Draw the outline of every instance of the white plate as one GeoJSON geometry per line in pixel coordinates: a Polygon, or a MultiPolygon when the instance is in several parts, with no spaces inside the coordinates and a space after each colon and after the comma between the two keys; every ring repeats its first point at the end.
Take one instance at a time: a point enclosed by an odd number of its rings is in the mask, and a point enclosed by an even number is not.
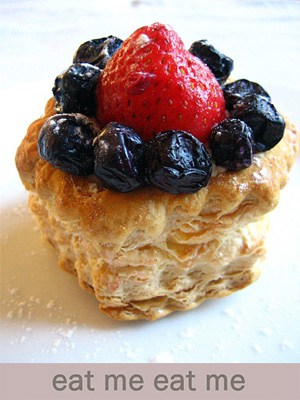
{"type": "MultiPolygon", "coordinates": [[[[208,301],[195,310],[183,313],[177,313],[156,322],[116,322],[98,312],[96,300],[78,287],[76,279],[56,267],[56,255],[41,239],[35,223],[26,206],[27,196],[18,178],[13,161],[16,148],[24,134],[28,123],[42,112],[41,105],[50,94],[48,83],[36,82],[1,93],[2,105],[6,122],[1,134],[6,146],[2,146],[1,165],[2,178],[1,187],[2,209],[1,289],[2,350],[1,361],[6,362],[295,362],[300,360],[300,330],[299,313],[300,309],[299,228],[299,206],[300,158],[293,169],[289,185],[283,190],[280,205],[273,214],[269,242],[269,254],[264,264],[261,278],[251,286],[226,298],[208,301]],[[23,111],[16,115],[10,104],[23,111]],[[29,90],[36,94],[34,99],[27,96],[29,90]],[[19,95],[17,101],[15,96],[18,89],[19,95]]],[[[273,90],[289,115],[299,120],[295,103],[299,106],[299,93],[273,86],[273,90]]]]}

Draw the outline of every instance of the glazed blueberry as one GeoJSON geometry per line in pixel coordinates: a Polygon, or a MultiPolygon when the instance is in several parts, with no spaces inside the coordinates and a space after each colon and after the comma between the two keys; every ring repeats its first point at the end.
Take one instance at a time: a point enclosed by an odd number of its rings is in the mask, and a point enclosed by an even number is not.
{"type": "Polygon", "coordinates": [[[193,43],[190,48],[189,52],[200,59],[208,66],[215,76],[218,81],[220,85],[224,84],[233,69],[233,60],[220,52],[206,40],[200,40],[193,43]]]}
{"type": "Polygon", "coordinates": [[[148,181],[155,186],[163,190],[173,194],[186,193],[194,193],[208,184],[209,179],[211,174],[212,164],[210,156],[201,142],[196,138],[190,134],[184,131],[174,130],[161,132],[150,141],[147,147],[146,154],[146,173],[148,181]]]}
{"type": "Polygon", "coordinates": [[[100,68],[100,69],[104,69],[107,63],[112,56],[119,48],[123,42],[122,40],[114,36],[110,36],[98,39],[94,39],[86,42],[81,45],[76,52],[73,59],[73,63],[88,63],[96,66],[100,68]]]}
{"type": "Polygon", "coordinates": [[[94,141],[95,165],[95,175],[102,180],[103,186],[109,189],[120,192],[128,192],[142,185],[144,178],[144,143],[137,133],[130,127],[114,122],[110,122],[98,135],[94,141]]]}
{"type": "Polygon", "coordinates": [[[217,165],[227,168],[228,170],[235,171],[247,168],[251,165],[253,157],[253,133],[251,128],[243,121],[236,119],[228,119],[223,121],[212,129],[210,140],[210,146],[213,159],[217,165]]]}
{"type": "Polygon", "coordinates": [[[57,77],[53,88],[53,92],[56,102],[56,111],[59,113],[81,113],[88,116],[94,116],[96,109],[96,87],[101,70],[97,67],[86,63],[81,64],[77,63],[70,66],[67,70],[57,77]]]}
{"type": "Polygon", "coordinates": [[[285,128],[285,122],[282,116],[278,112],[274,106],[267,98],[257,95],[252,95],[246,97],[235,104],[231,113],[231,117],[243,120],[245,122],[252,128],[253,132],[254,148],[255,152],[265,151],[269,150],[279,143],[283,136],[285,128]]]}
{"type": "Polygon", "coordinates": [[[223,92],[226,104],[227,110],[232,110],[235,104],[239,101],[250,95],[255,94],[264,97],[270,101],[271,97],[269,95],[264,89],[263,87],[258,84],[254,82],[249,81],[245,79],[241,79],[227,84],[223,87],[223,92]]]}
{"type": "Polygon", "coordinates": [[[56,168],[75,175],[88,175],[93,173],[94,169],[94,163],[93,140],[97,132],[97,127],[90,119],[80,114],[56,114],[48,119],[41,129],[38,140],[38,150],[40,156],[56,168]]]}

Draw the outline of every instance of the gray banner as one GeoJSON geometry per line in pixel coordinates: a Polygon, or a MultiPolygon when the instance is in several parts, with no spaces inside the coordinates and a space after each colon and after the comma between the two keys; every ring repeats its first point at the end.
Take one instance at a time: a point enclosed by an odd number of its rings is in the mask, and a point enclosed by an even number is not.
{"type": "Polygon", "coordinates": [[[215,399],[266,400],[295,400],[300,398],[300,364],[1,364],[1,400],[77,400],[99,399],[104,400],[132,400],[137,399],[142,400],[177,399],[188,400],[192,399],[211,400],[215,399]]]}

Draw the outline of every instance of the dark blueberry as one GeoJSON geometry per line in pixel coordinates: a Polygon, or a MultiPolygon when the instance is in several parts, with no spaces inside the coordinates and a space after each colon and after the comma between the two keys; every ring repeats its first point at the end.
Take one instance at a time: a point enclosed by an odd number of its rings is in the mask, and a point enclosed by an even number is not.
{"type": "Polygon", "coordinates": [[[285,122],[282,116],[278,112],[274,106],[267,98],[257,95],[250,95],[236,103],[231,113],[231,117],[240,119],[246,122],[253,130],[254,148],[255,152],[267,151],[275,146],[283,137],[285,126],[285,122]]]}
{"type": "Polygon", "coordinates": [[[221,86],[225,82],[230,74],[233,69],[233,60],[220,52],[206,40],[201,40],[194,42],[191,46],[189,50],[190,53],[197,57],[208,66],[215,76],[221,86]]]}
{"type": "Polygon", "coordinates": [[[254,82],[249,81],[245,79],[241,79],[227,84],[223,87],[223,92],[226,103],[226,108],[230,111],[238,101],[239,101],[250,95],[254,94],[259,95],[264,97],[270,101],[272,99],[269,95],[264,89],[263,87],[258,84],[254,82]]]}
{"type": "Polygon", "coordinates": [[[161,132],[150,141],[147,147],[146,154],[146,173],[148,181],[155,186],[163,190],[173,194],[186,193],[194,193],[208,184],[209,179],[211,174],[212,164],[210,156],[201,142],[196,138],[187,132],[176,130],[168,130],[170,131],[161,132]]]}
{"type": "Polygon", "coordinates": [[[97,127],[90,119],[80,114],[57,114],[48,119],[41,129],[38,140],[38,150],[41,157],[57,168],[69,173],[77,175],[88,175],[93,173],[94,169],[94,163],[93,140],[97,133],[97,127]]]}
{"type": "Polygon", "coordinates": [[[96,87],[101,70],[97,67],[86,63],[81,64],[74,64],[71,66],[64,72],[56,78],[53,89],[53,93],[56,100],[56,111],[59,113],[81,113],[88,116],[94,116],[96,109],[96,87]]]}
{"type": "Polygon", "coordinates": [[[81,45],[76,52],[73,59],[73,63],[88,63],[96,66],[100,68],[100,69],[104,69],[107,63],[112,56],[119,48],[122,45],[123,41],[116,37],[110,35],[110,36],[98,39],[94,39],[86,42],[81,45]]]}
{"type": "Polygon", "coordinates": [[[253,133],[251,128],[243,121],[236,119],[228,119],[223,121],[212,129],[210,137],[210,146],[213,159],[217,165],[227,168],[228,170],[235,171],[249,167],[251,165],[253,157],[253,133]]]}
{"type": "Polygon", "coordinates": [[[102,180],[103,186],[109,189],[120,192],[128,192],[142,185],[144,178],[144,143],[137,133],[133,129],[129,127],[115,122],[111,122],[100,132],[94,142],[95,164],[95,175],[102,180]]]}

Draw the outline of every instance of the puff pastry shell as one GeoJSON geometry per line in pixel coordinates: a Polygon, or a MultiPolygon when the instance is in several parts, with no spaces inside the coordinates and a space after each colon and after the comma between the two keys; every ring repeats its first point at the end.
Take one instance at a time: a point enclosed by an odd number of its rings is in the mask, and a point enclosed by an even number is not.
{"type": "Polygon", "coordinates": [[[266,214],[277,206],[281,189],[287,182],[288,174],[299,147],[299,137],[293,124],[286,120],[286,131],[283,139],[276,147],[266,153],[256,154],[252,166],[239,172],[227,172],[214,166],[213,175],[207,187],[194,194],[171,195],[154,188],[142,188],[126,194],[118,193],[102,188],[100,181],[92,177],[71,176],[55,168],[38,156],[37,140],[40,129],[47,118],[54,113],[54,100],[50,99],[46,107],[44,116],[32,123],[17,152],[16,164],[23,183],[29,192],[29,206],[37,218],[44,236],[57,249],[59,266],[77,276],[80,286],[97,296],[100,310],[116,319],[125,320],[145,319],[154,320],[175,311],[192,309],[208,298],[225,296],[250,284],[259,277],[259,263],[265,255],[264,239],[268,223],[266,214]]]}

